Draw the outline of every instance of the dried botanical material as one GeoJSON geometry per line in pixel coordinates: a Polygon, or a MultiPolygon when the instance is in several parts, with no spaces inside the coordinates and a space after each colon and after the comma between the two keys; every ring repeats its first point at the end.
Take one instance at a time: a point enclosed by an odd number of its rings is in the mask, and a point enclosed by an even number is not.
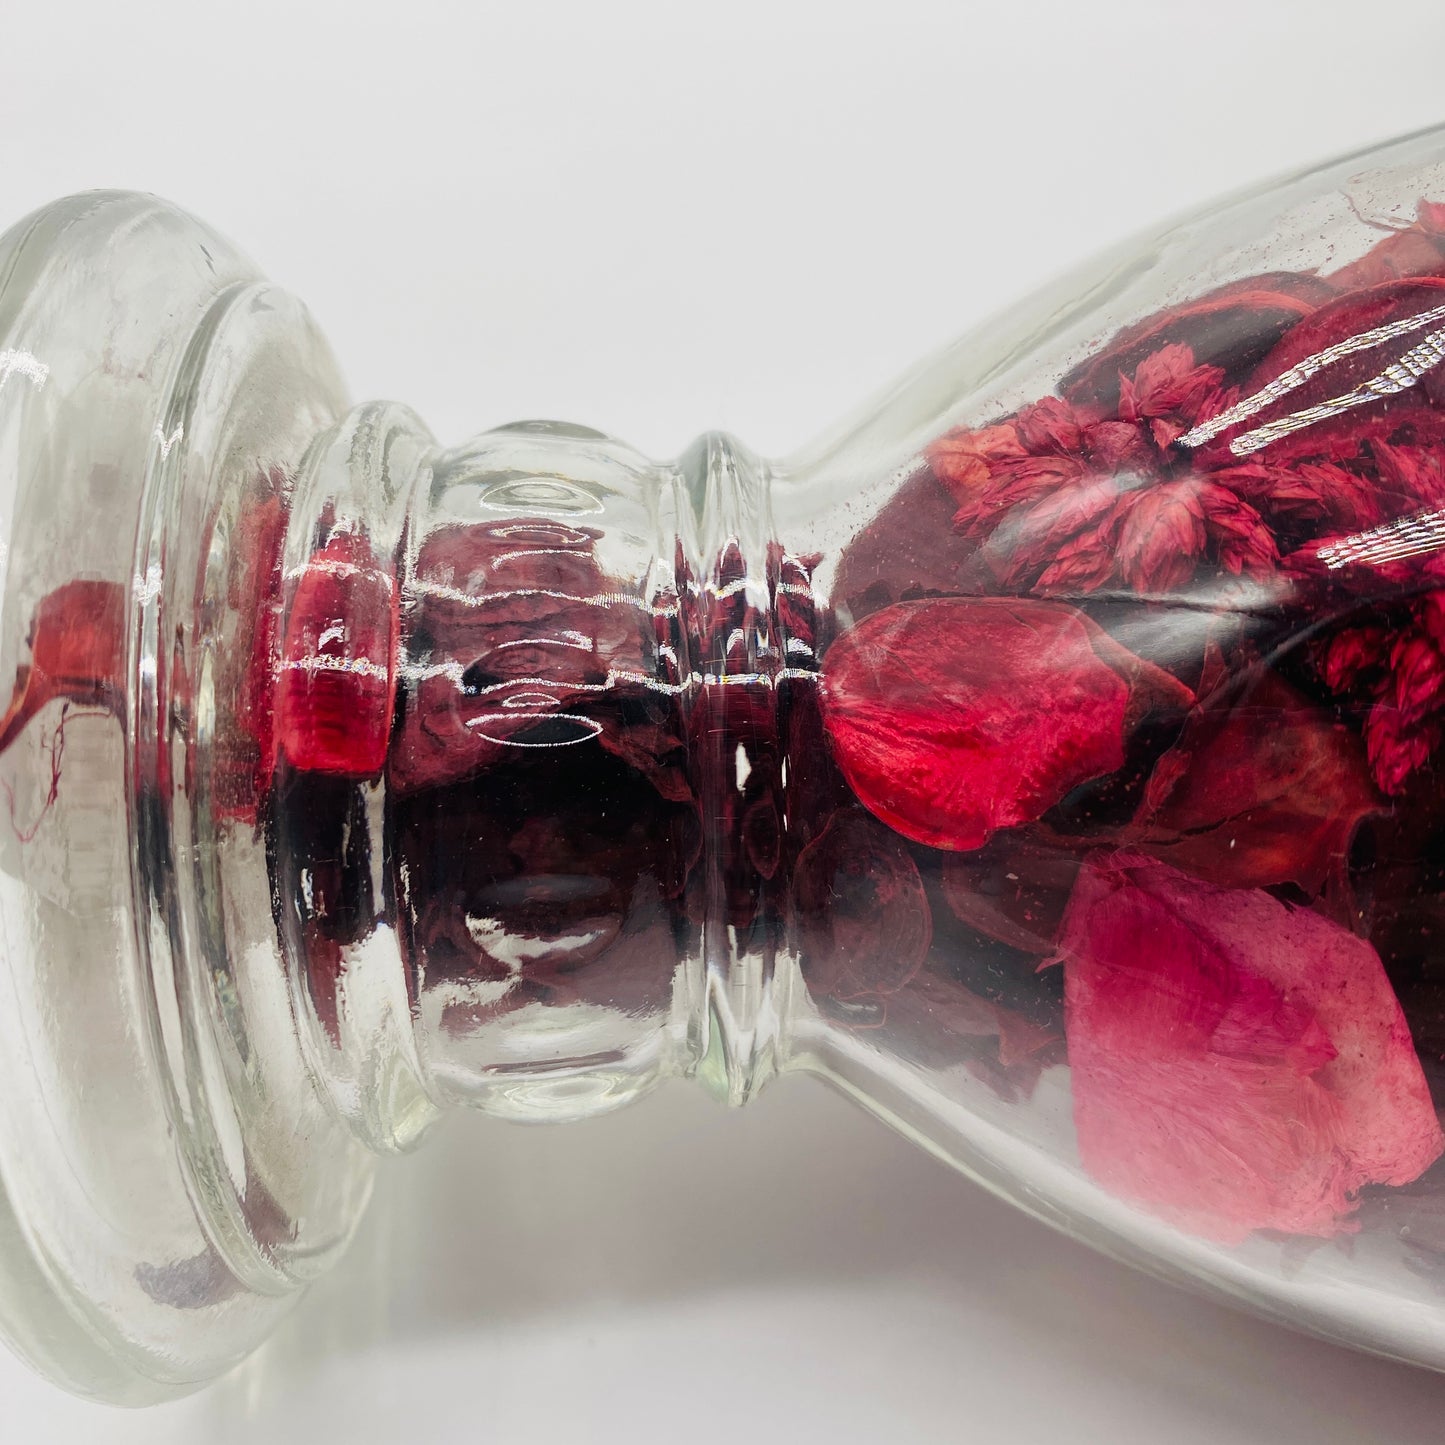
{"type": "Polygon", "coordinates": [[[932,939],[932,922],[918,869],[900,837],[857,808],[835,813],[823,832],[801,852],[794,869],[793,887],[806,979],[815,997],[851,1005],[880,1005],[905,986],[919,971],[932,939]]]}
{"type": "Polygon", "coordinates": [[[1089,1174],[1112,1192],[1204,1237],[1235,1244],[1255,1230],[1272,1229],[1327,1237],[1349,1229],[1359,1189],[1371,1184],[1406,1184],[1425,1171],[1445,1147],[1407,1025],[1378,957],[1368,943],[1312,912],[1290,907],[1260,890],[1222,889],[1135,853],[1092,857],[1081,872],[1064,921],[1058,956],[1066,971],[1066,1029],[1081,1161],[1089,1174]]]}
{"type": "Polygon", "coordinates": [[[1293,883],[1310,895],[1318,894],[1332,872],[1343,872],[1353,834],[1361,820],[1383,806],[1370,780],[1365,752],[1357,736],[1273,674],[1263,672],[1201,705],[1191,716],[1177,744],[1155,766],[1140,814],[1125,834],[1139,847],[1210,883],[1241,888],[1293,883]]]}
{"type": "Polygon", "coordinates": [[[977,849],[997,830],[1035,820],[1081,783],[1110,773],[1122,766],[1130,717],[1188,695],[1178,683],[1126,652],[1085,615],[1065,605],[1021,599],[957,598],[901,603],[875,614],[839,638],[825,658],[824,707],[829,740],[846,779],[868,810],[908,838],[942,849],[977,849]]]}
{"type": "Polygon", "coordinates": [[[378,773],[385,763],[396,689],[397,599],[395,580],[388,566],[376,559],[364,534],[346,532],[333,537],[305,563],[288,610],[276,689],[275,726],[278,745],[295,768],[343,776],[365,776],[378,773]]]}
{"type": "Polygon", "coordinates": [[[97,705],[116,705],[123,694],[122,675],[125,652],[125,592],[118,584],[80,578],[47,595],[36,608],[29,635],[29,661],[20,666],[10,704],[0,722],[0,750],[8,748],[30,720],[52,701],[97,705]]]}

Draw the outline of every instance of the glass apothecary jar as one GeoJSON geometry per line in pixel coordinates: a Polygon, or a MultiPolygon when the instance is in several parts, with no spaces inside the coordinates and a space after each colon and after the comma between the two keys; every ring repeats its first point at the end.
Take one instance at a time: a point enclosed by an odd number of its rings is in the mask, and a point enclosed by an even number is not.
{"type": "Polygon", "coordinates": [[[51,205],[0,238],[0,894],[0,1323],[20,1352],[73,1390],[135,1402],[191,1389],[240,1360],[348,1241],[378,1154],[411,1148],[453,1104],[516,1120],[577,1120],[684,1074],[738,1104],[781,1070],[815,1072],[994,1191],[1113,1254],[1333,1339],[1445,1367],[1445,778],[1445,132],[1407,139],[1215,205],[1083,268],[931,360],[834,436],[776,463],[717,433],[664,462],[580,426],[525,422],[445,448],[400,404],[348,405],[334,360],[303,308],[199,222],[153,197],[99,192],[51,205]]]}

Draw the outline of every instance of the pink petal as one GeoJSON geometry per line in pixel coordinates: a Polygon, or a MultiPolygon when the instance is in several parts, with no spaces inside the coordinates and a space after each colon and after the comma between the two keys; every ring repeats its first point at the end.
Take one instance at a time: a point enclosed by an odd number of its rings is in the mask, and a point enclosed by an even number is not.
{"type": "Polygon", "coordinates": [[[1369,944],[1315,913],[1290,908],[1263,891],[1216,888],[1140,855],[1115,852],[1086,862],[1066,912],[1059,953],[1066,970],[1066,1031],[1081,1163],[1090,1175],[1115,1194],[1197,1235],[1231,1245],[1262,1228],[1325,1237],[1351,1230],[1358,1190],[1369,1184],[1404,1184],[1420,1176],[1445,1147],[1406,1024],[1377,954],[1369,944]]]}

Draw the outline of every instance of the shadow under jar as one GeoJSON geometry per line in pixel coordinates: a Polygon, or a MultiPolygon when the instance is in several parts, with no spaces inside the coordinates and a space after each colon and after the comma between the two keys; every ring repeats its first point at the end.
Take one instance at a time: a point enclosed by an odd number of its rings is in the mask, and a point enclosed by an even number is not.
{"type": "Polygon", "coordinates": [[[1222,202],[1060,281],[923,366],[837,435],[775,463],[716,433],[664,463],[583,427],[525,422],[447,450],[401,405],[348,406],[333,360],[304,310],[202,224],[154,198],[102,192],[51,205],[0,238],[0,705],[0,1099],[0,1325],[21,1353],[72,1390],[136,1402],[194,1389],[247,1354],[354,1230],[377,1155],[412,1147],[453,1103],[518,1120],[576,1120],[685,1074],[739,1104],[781,1069],[815,1072],[998,1193],[1104,1250],[1330,1338],[1445,1368],[1445,784],[1445,135],[1433,132],[1222,202]]]}

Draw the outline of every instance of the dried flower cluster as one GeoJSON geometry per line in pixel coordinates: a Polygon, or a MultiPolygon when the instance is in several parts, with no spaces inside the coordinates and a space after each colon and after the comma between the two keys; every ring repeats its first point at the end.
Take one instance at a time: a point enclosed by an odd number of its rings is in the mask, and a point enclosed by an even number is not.
{"type": "MultiPolygon", "coordinates": [[[[1440,1087],[1438,1046],[1424,1061],[1416,1042],[1441,1036],[1427,1002],[1433,932],[1413,926],[1445,815],[1434,781],[1445,723],[1445,207],[1422,203],[1416,220],[1331,276],[1279,273],[1245,279],[1151,316],[1115,336],[1064,377],[1057,390],[985,425],[954,429],[928,448],[919,471],[852,544],[839,569],[841,632],[822,662],[828,744],[854,798],[907,844],[933,918],[910,982],[879,997],[890,1029],[921,1058],[939,1058],[928,1021],[938,978],[963,979],[1012,1019],[1033,1021],[1068,1064],[1081,1166],[1106,1190],[1205,1238],[1236,1244],[1258,1229],[1326,1237],[1355,1230],[1371,1189],[1416,1181],[1445,1150],[1430,1084],[1440,1087]]],[[[1037,1076],[1014,1069],[991,1080],[1013,1094],[1037,1076]]],[[[876,944],[876,976],[897,978],[888,949],[876,944]]],[[[962,1044],[951,1059],[977,1069],[962,1044]]]]}

